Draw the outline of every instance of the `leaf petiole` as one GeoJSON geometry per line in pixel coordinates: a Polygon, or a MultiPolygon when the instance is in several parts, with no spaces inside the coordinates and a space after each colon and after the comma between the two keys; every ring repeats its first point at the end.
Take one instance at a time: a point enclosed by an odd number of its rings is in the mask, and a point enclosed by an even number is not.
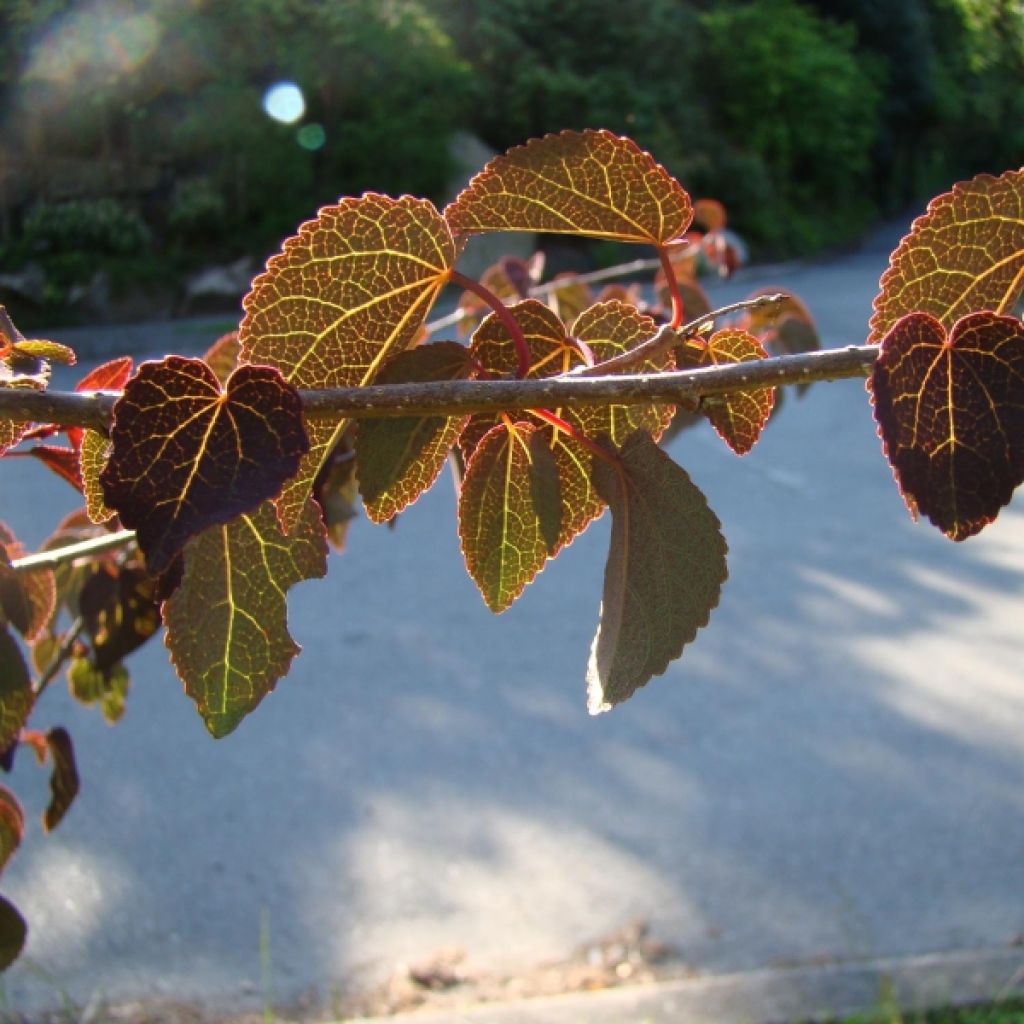
{"type": "Polygon", "coordinates": [[[451,272],[450,282],[475,294],[489,306],[502,322],[508,331],[516,349],[518,363],[517,377],[522,380],[529,373],[531,362],[529,349],[521,327],[506,305],[488,288],[479,282],[456,271],[451,272]]]}

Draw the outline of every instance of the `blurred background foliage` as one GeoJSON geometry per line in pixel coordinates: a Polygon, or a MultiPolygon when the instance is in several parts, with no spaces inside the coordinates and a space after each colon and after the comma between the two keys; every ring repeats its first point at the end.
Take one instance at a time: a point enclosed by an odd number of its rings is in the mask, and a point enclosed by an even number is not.
{"type": "Polygon", "coordinates": [[[791,256],[854,240],[872,224],[979,170],[1001,171],[1024,163],[1024,5],[1018,0],[601,0],[76,0],[0,0],[0,277],[32,268],[45,283],[43,304],[64,302],[79,280],[101,267],[116,287],[183,278],[199,268],[248,256],[257,264],[321,204],[369,189],[446,199],[453,188],[452,134],[469,131],[497,152],[541,133],[567,128],[604,127],[633,136],[697,195],[721,199],[758,259],[791,256]],[[303,108],[275,118],[264,110],[269,88],[294,82],[303,108]]]}

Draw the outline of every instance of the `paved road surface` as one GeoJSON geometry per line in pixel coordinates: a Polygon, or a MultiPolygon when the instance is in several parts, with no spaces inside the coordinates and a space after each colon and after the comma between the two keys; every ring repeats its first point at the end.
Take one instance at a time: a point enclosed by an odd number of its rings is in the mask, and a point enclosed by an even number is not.
{"type": "MultiPolygon", "coordinates": [[[[275,997],[286,999],[313,983],[325,992],[358,969],[382,970],[453,944],[467,949],[471,967],[512,967],[566,955],[577,943],[642,916],[698,970],[736,969],[828,957],[843,959],[1002,945],[1024,931],[1024,511],[1020,499],[979,537],[959,546],[909,520],[882,458],[861,382],[817,385],[802,402],[791,401],[754,452],[740,462],[705,428],[682,435],[671,449],[710,496],[729,539],[731,576],[711,624],[670,671],[613,713],[592,719],[585,712],[583,674],[599,600],[607,522],[577,541],[500,619],[488,614],[461,565],[446,479],[391,532],[360,521],[326,581],[303,584],[290,601],[295,634],[305,648],[289,677],[235,735],[212,742],[156,643],[134,659],[132,700],[124,723],[110,729],[54,686],[41,720],[71,727],[85,788],[69,817],[52,838],[34,827],[3,881],[32,924],[28,955],[5,980],[8,1006],[56,1001],[58,987],[85,1001],[93,992],[232,997],[258,986],[260,917],[268,921],[275,997]]],[[[819,318],[827,344],[860,343],[887,248],[896,233],[855,254],[814,267],[789,267],[717,289],[722,302],[763,282],[797,289],[819,318]]],[[[4,464],[0,513],[30,545],[39,542],[70,491],[23,464],[4,464]]],[[[12,779],[36,821],[47,797],[44,776],[23,756],[12,779]]],[[[200,349],[207,339],[192,325],[171,325],[171,349],[200,349]]],[[[139,336],[130,330],[104,334],[112,349],[139,336]]]]}

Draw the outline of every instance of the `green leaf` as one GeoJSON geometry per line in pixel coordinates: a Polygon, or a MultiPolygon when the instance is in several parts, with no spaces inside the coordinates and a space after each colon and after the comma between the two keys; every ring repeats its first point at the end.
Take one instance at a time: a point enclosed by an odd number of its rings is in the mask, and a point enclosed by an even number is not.
{"type": "MultiPolygon", "coordinates": [[[[477,585],[488,607],[497,614],[510,606],[543,567],[557,537],[557,517],[553,531],[550,460],[535,468],[537,446],[545,448],[544,428],[527,422],[506,422],[494,427],[476,446],[466,468],[459,497],[458,518],[459,534],[468,572],[477,585]]],[[[558,501],[556,472],[554,502],[558,501]]]]}
{"type": "Polygon", "coordinates": [[[130,683],[130,676],[125,666],[119,663],[104,669],[95,668],[88,657],[76,657],[71,660],[67,674],[70,692],[75,699],[88,706],[97,703],[105,720],[113,725],[124,716],[130,683]]]}
{"type": "Polygon", "coordinates": [[[74,351],[69,347],[60,343],[41,339],[15,341],[12,345],[12,349],[19,354],[68,365],[74,365],[77,360],[74,351]]]}
{"type": "Polygon", "coordinates": [[[142,363],[114,407],[110,457],[100,476],[105,503],[118,512],[125,527],[135,530],[151,574],[160,575],[189,538],[211,525],[225,523],[278,494],[308,448],[298,393],[273,367],[243,366],[234,371],[222,389],[213,371],[200,360],[169,356],[162,361],[142,363]]]}
{"type": "Polygon", "coordinates": [[[0,972],[6,970],[18,957],[21,953],[27,937],[27,925],[18,910],[5,898],[0,895],[0,972]]]}
{"type": "Polygon", "coordinates": [[[113,518],[116,512],[106,505],[100,480],[101,475],[110,457],[112,446],[111,439],[99,432],[91,429],[84,429],[80,442],[79,466],[82,491],[85,498],[87,515],[93,523],[102,524],[113,518]]]}
{"type": "Polygon", "coordinates": [[[661,674],[708,621],[726,577],[726,547],[719,521],[690,477],[641,430],[630,436],[619,451],[620,466],[599,458],[593,461],[594,486],[612,509],[612,533],[605,574],[600,623],[593,643],[587,674],[589,712],[595,715],[625,700],[654,676],[661,674]]]}
{"type": "MultiPolygon", "coordinates": [[[[356,438],[358,485],[368,517],[375,522],[387,522],[413,502],[434,483],[459,435],[468,421],[469,416],[443,417],[418,416],[361,421],[356,438]]],[[[473,361],[466,347],[454,342],[441,342],[422,346],[397,355],[376,378],[376,384],[464,380],[473,376],[473,361]]]]}
{"type": "Polygon", "coordinates": [[[953,540],[962,541],[992,522],[1024,479],[1024,324],[1015,318],[983,312],[962,317],[948,334],[940,321],[927,313],[913,313],[901,319],[884,338],[869,383],[884,449],[911,514],[921,513],[953,540]]]}
{"type": "Polygon", "coordinates": [[[299,648],[287,631],[286,591],[296,582],[326,575],[326,540],[319,510],[310,500],[292,532],[285,536],[269,501],[225,525],[212,527],[190,541],[185,550],[185,566],[181,584],[163,606],[167,645],[176,671],[214,738],[230,733],[262,700],[286,672],[299,648]]]}
{"type": "MultiPolygon", "coordinates": [[[[284,242],[282,252],[271,258],[244,301],[245,315],[239,330],[242,362],[274,366],[297,388],[328,388],[369,385],[390,358],[411,345],[436,297],[450,278],[458,250],[444,219],[430,202],[407,197],[396,199],[370,193],[358,198],[344,198],[320,210],[316,219],[301,226],[298,234],[284,242]]],[[[311,419],[308,425],[310,448],[295,478],[286,485],[277,505],[286,531],[300,518],[319,470],[334,449],[348,421],[343,416],[336,419],[311,419]]]]}
{"type": "Polygon", "coordinates": [[[34,696],[28,669],[18,644],[5,628],[0,628],[0,751],[6,750],[15,740],[28,718],[34,703],[34,696]]]}
{"type": "Polygon", "coordinates": [[[923,312],[934,316],[947,331],[967,314],[989,310],[1001,315],[1009,314],[1024,290],[1024,169],[1008,171],[996,178],[986,173],[954,186],[951,191],[933,199],[891,256],[889,269],[883,274],[870,323],[870,342],[878,342],[908,313],[923,312]]]}

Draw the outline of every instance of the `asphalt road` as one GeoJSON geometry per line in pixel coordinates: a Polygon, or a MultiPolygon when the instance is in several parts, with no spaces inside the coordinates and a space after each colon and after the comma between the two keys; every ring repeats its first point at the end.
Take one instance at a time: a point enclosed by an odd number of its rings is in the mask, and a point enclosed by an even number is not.
{"type": "MultiPolygon", "coordinates": [[[[112,729],[54,685],[37,721],[68,725],[76,741],[84,791],[53,837],[40,834],[47,779],[25,756],[11,782],[30,810],[30,835],[1,881],[31,923],[28,954],[4,979],[7,1004],[16,1008],[71,997],[169,994],[214,999],[251,995],[260,988],[260,923],[269,939],[274,998],[286,1000],[313,984],[326,994],[360,972],[382,972],[450,945],[465,948],[471,968],[511,968],[565,955],[580,942],[640,917],[699,971],[1003,946],[1024,930],[1024,507],[1019,499],[981,536],[959,546],[909,519],[882,458],[862,383],[817,384],[802,401],[790,400],[752,453],[740,461],[705,427],[679,436],[670,449],[708,494],[729,540],[731,576],[710,625],[677,663],[621,708],[594,719],[586,714],[583,675],[597,615],[608,523],[603,521],[561,555],[509,613],[491,616],[461,566],[447,479],[389,530],[357,522],[346,555],[332,557],[329,578],[297,587],[290,602],[294,634],[305,648],[288,677],[234,735],[211,741],[156,641],[134,658],[129,713],[112,729]]],[[[715,288],[722,302],[765,283],[796,290],[817,315],[826,345],[861,343],[877,282],[896,232],[854,254],[813,266],[790,266],[715,288]]],[[[41,540],[73,493],[37,468],[15,460],[1,466],[0,514],[30,547],[41,540]]],[[[171,350],[200,350],[207,340],[202,324],[166,326],[171,350]]],[[[71,343],[144,344],[145,329],[120,329],[71,343]]]]}

